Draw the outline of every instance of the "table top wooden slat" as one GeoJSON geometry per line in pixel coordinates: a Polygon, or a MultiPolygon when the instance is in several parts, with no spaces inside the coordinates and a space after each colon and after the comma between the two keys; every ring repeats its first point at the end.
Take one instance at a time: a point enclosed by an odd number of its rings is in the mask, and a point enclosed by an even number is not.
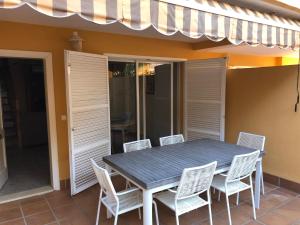
{"type": "Polygon", "coordinates": [[[177,182],[179,181],[183,170],[185,168],[200,166],[214,161],[218,161],[217,169],[221,169],[230,166],[233,158],[236,155],[248,153],[255,151],[255,149],[252,149],[214,140],[206,139],[199,140],[189,141],[183,143],[165,146],[154,147],[152,148],[133,152],[116,154],[104,157],[104,162],[138,184],[140,186],[145,189],[150,189],[177,182]]]}

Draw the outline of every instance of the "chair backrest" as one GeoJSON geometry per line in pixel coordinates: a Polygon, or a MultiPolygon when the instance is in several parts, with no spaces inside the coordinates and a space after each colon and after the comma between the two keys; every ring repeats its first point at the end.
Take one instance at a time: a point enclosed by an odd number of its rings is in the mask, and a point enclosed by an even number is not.
{"type": "Polygon", "coordinates": [[[104,169],[98,166],[96,162],[92,159],[91,160],[92,166],[96,175],[98,181],[101,189],[104,192],[108,199],[109,203],[114,204],[118,204],[118,200],[119,201],[114,187],[112,183],[111,179],[107,171],[107,170],[104,169]]]}
{"type": "Polygon", "coordinates": [[[230,182],[242,179],[247,177],[251,175],[253,172],[255,168],[257,160],[258,160],[260,154],[260,150],[258,150],[256,151],[251,153],[239,155],[236,155],[233,160],[229,171],[227,175],[226,180],[228,182],[230,182]]]}
{"type": "Polygon", "coordinates": [[[163,137],[162,136],[159,140],[160,142],[160,146],[169,145],[173,144],[180,143],[184,142],[184,138],[182,134],[177,134],[179,135],[174,135],[163,137]]]}
{"type": "Polygon", "coordinates": [[[147,148],[151,148],[152,147],[151,142],[149,139],[143,139],[145,140],[141,140],[125,143],[124,142],[123,146],[124,153],[135,151],[142,150],[147,148]]]}
{"type": "Polygon", "coordinates": [[[181,178],[179,185],[177,189],[176,198],[178,200],[186,198],[193,196],[198,195],[203,192],[206,191],[210,188],[216,168],[217,164],[217,162],[216,161],[206,165],[198,167],[184,169],[181,178]]]}
{"type": "Polygon", "coordinates": [[[237,144],[238,145],[251,148],[262,151],[264,151],[265,140],[265,136],[258,135],[244,132],[240,132],[239,135],[238,139],[237,144]]]}

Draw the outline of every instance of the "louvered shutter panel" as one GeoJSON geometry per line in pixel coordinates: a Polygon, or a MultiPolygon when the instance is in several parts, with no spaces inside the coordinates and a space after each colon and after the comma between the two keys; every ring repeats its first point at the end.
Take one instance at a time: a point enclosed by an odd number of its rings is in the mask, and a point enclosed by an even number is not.
{"type": "Polygon", "coordinates": [[[90,160],[92,157],[100,166],[104,166],[102,159],[103,156],[107,156],[111,153],[110,134],[109,90],[108,81],[108,60],[106,56],[69,51],[65,51],[66,69],[67,102],[68,104],[68,118],[70,154],[70,171],[71,193],[73,195],[84,190],[89,187],[97,183],[96,177],[92,168],[90,160]]]}
{"type": "Polygon", "coordinates": [[[184,96],[185,104],[184,118],[185,124],[185,136],[187,140],[191,140],[205,138],[220,140],[224,140],[225,118],[225,95],[227,60],[224,58],[217,58],[219,59],[198,60],[185,62],[185,98],[184,96]]]}

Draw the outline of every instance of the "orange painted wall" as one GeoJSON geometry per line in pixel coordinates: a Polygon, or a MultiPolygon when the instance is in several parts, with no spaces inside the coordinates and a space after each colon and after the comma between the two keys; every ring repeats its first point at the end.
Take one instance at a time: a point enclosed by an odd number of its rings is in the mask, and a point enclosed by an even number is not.
{"type": "MultiPolygon", "coordinates": [[[[0,49],[39,51],[51,52],[53,56],[53,63],[54,81],[57,124],[60,174],[60,179],[65,179],[69,177],[68,145],[67,130],[67,125],[65,121],[61,121],[61,115],[66,115],[65,81],[64,74],[64,49],[69,49],[69,45],[68,40],[74,30],[69,29],[49,27],[16,23],[4,22],[0,22],[0,27],[1,31],[0,40],[0,49]]],[[[84,51],[97,54],[108,53],[126,54],[163,57],[167,57],[193,59],[200,59],[216,57],[223,57],[227,54],[205,53],[201,53],[192,49],[191,45],[187,43],[165,40],[136,37],[87,31],[79,31],[80,36],[85,40],[84,45],[84,51]]],[[[244,66],[273,66],[278,65],[278,59],[265,57],[249,57],[233,55],[229,55],[229,65],[244,66]]]]}
{"type": "Polygon", "coordinates": [[[296,99],[296,86],[297,66],[282,66],[276,67],[245,69],[238,69],[229,71],[227,78],[226,109],[226,139],[232,143],[236,143],[239,131],[246,131],[264,135],[266,136],[266,155],[264,159],[264,171],[270,174],[274,175],[296,182],[300,183],[300,172],[299,168],[300,156],[300,111],[294,113],[294,106],[296,99]]]}

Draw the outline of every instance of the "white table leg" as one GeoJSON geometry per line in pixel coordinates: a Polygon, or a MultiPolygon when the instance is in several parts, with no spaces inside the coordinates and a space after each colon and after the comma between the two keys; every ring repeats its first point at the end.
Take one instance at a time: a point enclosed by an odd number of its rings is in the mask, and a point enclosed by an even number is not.
{"type": "MultiPolygon", "coordinates": [[[[110,174],[111,173],[111,169],[109,165],[105,164],[105,168],[108,172],[110,174]]],[[[112,216],[111,212],[107,209],[107,219],[113,218],[112,217],[112,216]]]]}
{"type": "Polygon", "coordinates": [[[153,199],[152,196],[152,192],[148,190],[143,190],[143,225],[153,225],[152,218],[152,203],[153,199]]]}
{"type": "Polygon", "coordinates": [[[262,165],[261,167],[262,160],[258,160],[256,165],[255,182],[255,205],[256,209],[259,209],[260,207],[260,199],[261,187],[261,183],[262,165]]]}

